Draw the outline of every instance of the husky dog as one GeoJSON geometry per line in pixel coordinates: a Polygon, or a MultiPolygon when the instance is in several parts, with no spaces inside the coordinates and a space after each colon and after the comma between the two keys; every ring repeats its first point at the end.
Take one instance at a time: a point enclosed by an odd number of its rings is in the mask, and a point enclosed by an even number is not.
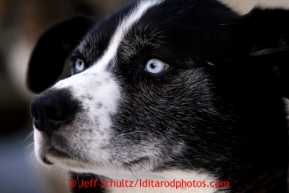
{"type": "Polygon", "coordinates": [[[242,193],[246,192],[267,193],[287,193],[288,142],[286,117],[282,97],[289,97],[289,11],[280,9],[255,9],[242,17],[216,0],[137,0],[101,19],[81,16],[62,21],[49,28],[38,40],[30,59],[27,82],[30,89],[36,93],[43,92],[31,103],[31,113],[34,125],[35,152],[38,159],[46,165],[57,165],[74,173],[70,182],[73,192],[155,192],[168,193],[175,192],[188,193],[201,192],[212,193],[223,192],[242,193]],[[71,76],[56,82],[68,58],[71,64],[71,76]],[[225,187],[214,182],[230,182],[225,187]]]}

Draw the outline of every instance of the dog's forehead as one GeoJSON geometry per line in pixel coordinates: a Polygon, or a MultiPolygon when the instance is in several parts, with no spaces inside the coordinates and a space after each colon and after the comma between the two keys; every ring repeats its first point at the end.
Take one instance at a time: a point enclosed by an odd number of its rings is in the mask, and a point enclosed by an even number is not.
{"type": "MultiPolygon", "coordinates": [[[[166,49],[158,49],[167,57],[176,50],[180,50],[180,53],[186,54],[191,57],[193,53],[199,56],[207,55],[212,56],[219,54],[217,50],[213,50],[209,43],[212,42],[221,46],[226,44],[227,39],[223,38],[230,31],[220,25],[225,25],[235,19],[237,15],[232,13],[227,7],[215,1],[205,1],[205,2],[194,0],[189,1],[179,0],[183,2],[177,4],[171,0],[156,0],[148,1],[136,1],[121,10],[106,17],[97,24],[84,38],[76,50],[82,56],[86,59],[89,65],[99,63],[101,58],[110,54],[110,61],[118,56],[126,62],[137,55],[148,46],[152,52],[155,49],[166,46],[166,49]],[[218,27],[218,33],[212,33],[216,27],[218,27]],[[207,46],[202,50],[199,48],[207,46]],[[209,52],[207,53],[198,53],[200,52],[209,52]]],[[[221,53],[220,57],[226,58],[221,53]]],[[[105,62],[108,63],[108,57],[105,62]]],[[[183,58],[187,58],[185,55],[183,58]]]]}
{"type": "Polygon", "coordinates": [[[145,1],[137,1],[124,8],[120,11],[108,16],[90,31],[85,37],[76,50],[76,54],[79,53],[84,57],[89,59],[88,63],[91,64],[94,59],[98,59],[95,63],[107,63],[116,57],[116,54],[121,43],[127,34],[131,29],[143,16],[149,9],[162,3],[165,0],[147,0],[145,1]]]}

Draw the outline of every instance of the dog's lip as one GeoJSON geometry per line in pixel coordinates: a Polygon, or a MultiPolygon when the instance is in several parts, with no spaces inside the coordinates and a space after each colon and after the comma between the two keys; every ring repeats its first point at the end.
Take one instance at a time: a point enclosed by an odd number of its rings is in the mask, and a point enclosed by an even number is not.
{"type": "Polygon", "coordinates": [[[42,161],[48,165],[53,165],[54,163],[48,158],[51,157],[58,158],[67,159],[71,158],[71,156],[63,151],[58,149],[54,147],[49,147],[51,148],[47,149],[42,157],[42,161]]]}
{"type": "Polygon", "coordinates": [[[59,148],[52,147],[51,148],[50,147],[48,151],[47,149],[47,153],[53,156],[63,158],[70,158],[71,156],[70,157],[68,153],[67,155],[67,153],[63,151],[58,149],[59,148]]]}
{"type": "Polygon", "coordinates": [[[52,165],[55,164],[50,161],[44,156],[43,155],[42,160],[43,162],[48,165],[52,165]]]}

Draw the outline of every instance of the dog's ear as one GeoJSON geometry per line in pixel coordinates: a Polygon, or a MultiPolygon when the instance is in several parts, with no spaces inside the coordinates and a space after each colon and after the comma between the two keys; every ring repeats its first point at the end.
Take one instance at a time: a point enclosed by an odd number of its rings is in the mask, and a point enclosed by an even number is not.
{"type": "Polygon", "coordinates": [[[72,51],[80,42],[83,37],[88,31],[95,22],[94,18],[83,16],[79,16],[56,23],[45,31],[40,37],[37,42],[31,55],[28,66],[27,77],[27,85],[29,89],[33,92],[38,93],[43,91],[53,84],[61,74],[64,66],[65,60],[72,51]]]}
{"type": "Polygon", "coordinates": [[[245,67],[246,74],[256,87],[254,87],[264,93],[275,93],[284,97],[289,97],[289,23],[289,10],[275,9],[268,10],[255,9],[243,17],[238,29],[241,37],[239,40],[242,56],[245,67]]]}

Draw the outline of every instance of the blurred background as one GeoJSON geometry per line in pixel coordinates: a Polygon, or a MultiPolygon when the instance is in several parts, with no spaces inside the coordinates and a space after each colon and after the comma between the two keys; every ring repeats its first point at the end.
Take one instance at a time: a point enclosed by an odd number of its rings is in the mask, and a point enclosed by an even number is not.
{"type": "MultiPolygon", "coordinates": [[[[25,82],[26,68],[30,53],[40,33],[50,24],[58,20],[78,14],[84,14],[97,16],[101,16],[114,9],[124,4],[130,0],[0,0],[0,193],[64,193],[68,192],[67,183],[68,182],[67,173],[63,170],[55,168],[49,169],[39,164],[34,157],[33,150],[33,144],[32,127],[29,112],[29,104],[35,96],[26,89],[25,82]]],[[[221,0],[241,14],[248,12],[257,4],[264,7],[289,7],[289,0],[221,0]]]]}

